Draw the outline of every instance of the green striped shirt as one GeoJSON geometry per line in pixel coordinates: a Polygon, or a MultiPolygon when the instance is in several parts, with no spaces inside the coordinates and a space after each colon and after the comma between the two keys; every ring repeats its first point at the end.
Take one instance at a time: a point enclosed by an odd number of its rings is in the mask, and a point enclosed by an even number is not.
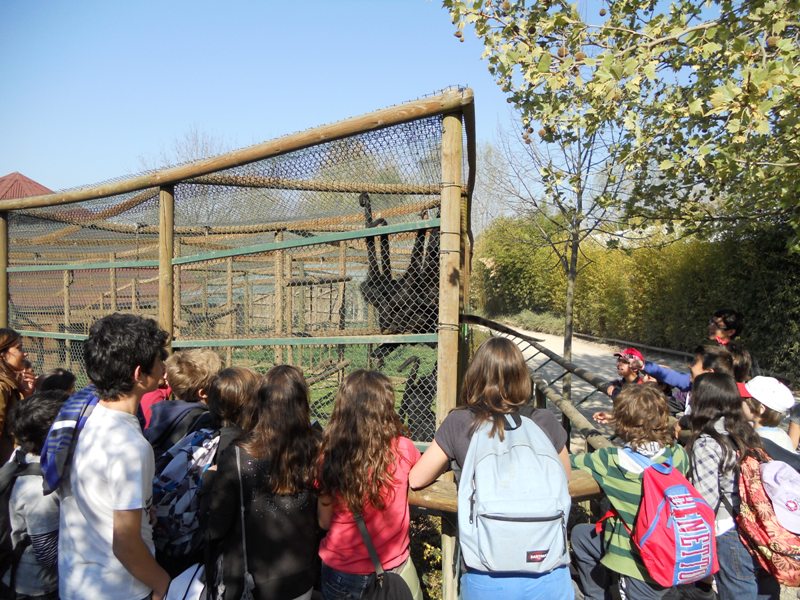
{"type": "MultiPolygon", "coordinates": [[[[571,467],[589,472],[597,482],[614,508],[628,525],[632,527],[640,503],[642,491],[642,474],[632,472],[620,467],[618,459],[619,447],[597,449],[595,452],[570,455],[571,467]]],[[[606,521],[604,531],[605,553],[600,563],[618,573],[648,582],[652,582],[632,545],[630,537],[623,522],[619,518],[611,517],[606,521]]],[[[661,455],[655,457],[654,462],[660,463],[673,456],[673,466],[685,475],[689,470],[689,461],[687,455],[681,446],[667,447],[661,455]]]]}

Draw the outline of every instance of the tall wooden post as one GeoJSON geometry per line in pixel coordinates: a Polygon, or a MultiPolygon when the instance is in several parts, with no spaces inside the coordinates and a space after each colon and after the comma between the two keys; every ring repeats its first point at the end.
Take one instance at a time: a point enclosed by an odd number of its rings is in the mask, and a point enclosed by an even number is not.
{"type": "MultiPolygon", "coordinates": [[[[64,323],[64,332],[69,333],[71,323],[70,306],[70,270],[64,270],[63,275],[63,307],[64,315],[63,319],[64,323]]],[[[66,339],[64,344],[65,352],[65,359],[64,363],[66,369],[70,370],[72,367],[71,361],[72,355],[71,341],[66,339]]]]}
{"type": "MultiPolygon", "coordinates": [[[[226,265],[226,303],[228,312],[227,321],[227,333],[229,338],[233,338],[234,334],[234,320],[235,318],[233,306],[233,261],[232,257],[228,257],[226,265]]],[[[226,347],[226,366],[229,367],[232,365],[232,346],[226,347]]]]}
{"type": "MultiPolygon", "coordinates": [[[[118,309],[117,282],[117,275],[116,268],[112,267],[109,271],[110,299],[110,312],[115,313],[118,309]]],[[[113,263],[116,257],[116,253],[111,253],[108,260],[113,263]]]]}
{"type": "MultiPolygon", "coordinates": [[[[439,307],[438,340],[437,397],[436,413],[437,425],[441,423],[449,412],[456,406],[458,381],[459,325],[461,283],[461,204],[462,182],[462,122],[460,113],[446,114],[443,121],[442,154],[442,181],[441,206],[439,307]]],[[[448,519],[442,519],[443,600],[455,600],[457,596],[457,584],[453,569],[456,553],[456,539],[453,525],[448,519]]]]}
{"type": "Polygon", "coordinates": [[[160,326],[170,334],[170,345],[174,332],[174,272],[172,262],[174,254],[174,186],[164,186],[160,188],[159,199],[159,297],[158,318],[160,326]]]}
{"type": "MultiPolygon", "coordinates": [[[[283,333],[284,299],[284,250],[278,250],[273,254],[274,270],[274,292],[273,296],[274,300],[274,317],[275,337],[281,337],[283,333]]],[[[283,349],[281,345],[274,348],[274,364],[278,365],[283,363],[283,349]]],[[[275,242],[282,242],[284,235],[282,231],[278,231],[275,235],[275,242]]]]}
{"type": "Polygon", "coordinates": [[[8,213],[5,211],[0,211],[0,327],[8,327],[9,323],[9,307],[8,276],[7,271],[9,254],[8,233],[8,213]]]}

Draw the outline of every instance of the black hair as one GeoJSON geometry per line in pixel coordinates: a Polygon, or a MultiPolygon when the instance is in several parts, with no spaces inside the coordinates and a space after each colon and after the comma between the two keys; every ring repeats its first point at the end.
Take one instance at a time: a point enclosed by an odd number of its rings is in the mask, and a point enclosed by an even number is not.
{"type": "Polygon", "coordinates": [[[40,453],[49,429],[55,420],[62,405],[69,395],[65,391],[57,390],[36,392],[29,397],[16,402],[11,411],[10,416],[14,438],[24,452],[38,454],[40,453]]]}
{"type": "Polygon", "coordinates": [[[145,373],[150,374],[157,359],[163,360],[167,357],[166,345],[169,335],[152,319],[129,314],[114,313],[98,320],[91,326],[88,337],[84,344],[84,355],[86,371],[89,378],[96,386],[100,397],[107,400],[113,400],[134,389],[134,371],[138,365],[145,373]]]}
{"type": "Polygon", "coordinates": [[[75,375],[70,371],[63,368],[56,368],[39,377],[36,382],[35,390],[43,392],[53,390],[61,390],[69,392],[74,387],[76,379],[75,375]]]}
{"type": "Polygon", "coordinates": [[[719,373],[733,377],[734,375],[734,363],[732,355],[725,347],[715,345],[705,344],[696,347],[694,352],[695,356],[701,359],[703,368],[707,370],[709,369],[716,373],[719,373]]]}
{"type": "Polygon", "coordinates": [[[745,383],[751,379],[752,363],[752,358],[749,352],[740,343],[734,342],[730,342],[726,347],[731,355],[733,363],[734,377],[737,382],[745,383]]]}
{"type": "Polygon", "coordinates": [[[689,417],[692,435],[686,449],[690,451],[700,435],[706,434],[716,441],[723,450],[721,469],[727,471],[731,469],[739,462],[757,449],[764,449],[760,438],[745,417],[742,406],[742,399],[735,381],[731,375],[714,372],[700,374],[692,383],[692,411],[689,417]],[[721,435],[715,428],[716,421],[723,417],[728,435],[721,435]]]}
{"type": "Polygon", "coordinates": [[[743,323],[744,318],[742,314],[734,309],[724,308],[725,309],[720,309],[713,313],[712,318],[717,318],[721,319],[725,326],[725,331],[733,331],[728,335],[731,339],[736,337],[742,333],[743,323]]]}

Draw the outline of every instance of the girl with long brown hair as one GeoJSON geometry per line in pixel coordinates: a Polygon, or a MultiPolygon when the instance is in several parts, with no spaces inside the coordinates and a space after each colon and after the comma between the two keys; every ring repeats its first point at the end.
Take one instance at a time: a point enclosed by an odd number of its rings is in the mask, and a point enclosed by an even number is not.
{"type": "Polygon", "coordinates": [[[213,485],[208,524],[209,558],[207,562],[209,589],[214,599],[239,599],[245,587],[245,570],[251,574],[254,587],[251,591],[255,599],[310,599],[317,568],[316,555],[318,536],[316,513],[315,471],[319,445],[319,435],[311,426],[307,384],[297,367],[281,365],[271,368],[264,377],[249,419],[253,427],[245,437],[224,451],[218,463],[218,473],[213,485]],[[244,506],[243,531],[240,506],[244,506]]]}
{"type": "Polygon", "coordinates": [[[704,373],[694,378],[692,392],[692,411],[690,416],[691,436],[687,448],[691,456],[692,482],[710,506],[716,509],[715,529],[719,570],[715,576],[720,600],[757,600],[778,599],[781,590],[776,580],[762,568],[740,539],[735,519],[739,506],[738,480],[741,462],[749,455],[758,456],[763,447],[761,439],[749,423],[743,410],[743,399],[733,377],[719,373],[704,373]]]}
{"type": "MultiPolygon", "coordinates": [[[[510,340],[498,337],[489,339],[478,348],[464,376],[461,394],[461,406],[450,412],[438,429],[430,446],[410,474],[410,486],[416,490],[431,483],[455,461],[459,468],[456,478],[457,483],[472,437],[483,423],[491,422],[489,436],[504,439],[507,425],[506,415],[530,418],[542,431],[552,443],[565,471],[569,476],[569,459],[566,447],[567,435],[550,411],[530,407],[531,389],[530,375],[521,352],[510,340]]],[[[572,598],[568,567],[560,567],[544,575],[531,576],[508,574],[497,577],[492,574],[468,570],[461,578],[462,598],[503,597],[507,600],[532,597],[572,598]]]]}
{"type": "Polygon", "coordinates": [[[360,598],[374,578],[374,569],[356,523],[356,514],[363,518],[384,569],[398,572],[410,587],[414,600],[421,600],[422,596],[416,571],[410,557],[408,490],[408,473],[421,454],[404,434],[405,428],[395,410],[395,393],[387,377],[376,371],[356,370],[345,379],[337,394],[333,411],[324,434],[320,460],[320,479],[319,524],[329,531],[320,544],[319,553],[322,560],[322,593],[325,600],[360,598]]]}
{"type": "Polygon", "coordinates": [[[7,417],[17,400],[32,393],[35,381],[22,376],[26,368],[27,355],[23,349],[21,335],[16,331],[9,328],[0,328],[0,464],[5,463],[8,459],[13,448],[13,439],[7,421],[7,417]]]}

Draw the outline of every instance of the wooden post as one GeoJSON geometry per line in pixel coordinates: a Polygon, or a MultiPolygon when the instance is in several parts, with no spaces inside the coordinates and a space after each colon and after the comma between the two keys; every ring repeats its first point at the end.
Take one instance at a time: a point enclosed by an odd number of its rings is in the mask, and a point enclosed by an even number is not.
{"type": "MultiPolygon", "coordinates": [[[[226,303],[228,312],[227,321],[227,331],[229,339],[234,337],[234,316],[235,318],[233,307],[233,261],[232,257],[228,257],[227,262],[227,277],[226,281],[227,285],[226,292],[226,303]]],[[[228,346],[226,349],[226,366],[229,367],[232,365],[232,347],[228,346]]]]}
{"type": "MultiPolygon", "coordinates": [[[[173,269],[173,329],[171,339],[180,336],[181,324],[181,267],[177,264],[173,269]]],[[[176,258],[180,256],[180,241],[178,244],[174,244],[173,249],[173,253],[176,258]]]]}
{"type": "MultiPolygon", "coordinates": [[[[110,309],[112,313],[117,312],[118,308],[117,285],[117,277],[116,268],[112,267],[109,271],[110,281],[110,309]]],[[[116,255],[115,253],[111,253],[109,258],[110,262],[115,262],[116,255]]]]}
{"type": "Polygon", "coordinates": [[[243,314],[244,327],[245,335],[253,335],[251,317],[253,308],[252,305],[252,291],[249,273],[245,272],[244,277],[243,304],[244,309],[243,314]]]}
{"type": "MultiPolygon", "coordinates": [[[[338,328],[340,332],[344,331],[346,323],[346,283],[344,280],[347,274],[346,267],[346,257],[347,249],[346,242],[342,241],[339,244],[339,274],[342,280],[339,284],[338,313],[339,322],[338,323],[338,328]]],[[[337,356],[340,362],[344,360],[345,350],[344,345],[338,345],[337,356]]],[[[341,380],[341,372],[339,377],[341,380]]]]}
{"type": "Polygon", "coordinates": [[[172,264],[174,253],[174,186],[164,186],[159,189],[159,264],[158,319],[160,326],[170,334],[170,346],[174,333],[174,270],[172,264]]]}
{"type": "Polygon", "coordinates": [[[9,323],[9,302],[8,279],[7,271],[9,254],[8,239],[8,212],[4,211],[0,211],[0,327],[8,327],[9,323]]]}
{"type": "Polygon", "coordinates": [[[131,305],[130,312],[134,314],[138,313],[138,289],[137,282],[138,270],[131,280],[131,305]]]}
{"type": "MultiPolygon", "coordinates": [[[[274,317],[275,337],[279,337],[283,334],[284,286],[284,250],[278,250],[274,252],[273,260],[274,268],[274,309],[273,307],[274,317]]],[[[275,364],[281,364],[283,361],[283,354],[282,347],[276,346],[274,350],[274,360],[275,364]]],[[[282,230],[275,233],[275,242],[282,242],[284,236],[282,230]]]]}
{"type": "MultiPolygon", "coordinates": [[[[64,332],[69,334],[69,328],[71,323],[70,310],[70,271],[66,270],[63,273],[63,299],[64,321],[64,332]]],[[[68,371],[72,368],[71,361],[71,341],[66,339],[64,344],[65,352],[65,367],[68,371]]]]}
{"type": "MultiPolygon", "coordinates": [[[[293,301],[296,290],[293,288],[289,288],[284,297],[284,324],[287,337],[291,337],[293,332],[293,301]]],[[[287,282],[293,277],[292,256],[286,253],[284,261],[285,275],[284,281],[287,282]]],[[[294,364],[294,350],[293,346],[286,347],[287,364],[294,364]]]]}
{"type": "MultiPolygon", "coordinates": [[[[440,259],[437,394],[436,417],[438,426],[456,405],[458,381],[459,321],[461,285],[461,204],[462,182],[462,125],[460,113],[446,114],[443,120],[442,155],[442,177],[440,243],[440,259]]],[[[447,519],[442,519],[443,600],[457,600],[457,585],[453,568],[456,555],[456,541],[454,527],[447,519]]]]}

